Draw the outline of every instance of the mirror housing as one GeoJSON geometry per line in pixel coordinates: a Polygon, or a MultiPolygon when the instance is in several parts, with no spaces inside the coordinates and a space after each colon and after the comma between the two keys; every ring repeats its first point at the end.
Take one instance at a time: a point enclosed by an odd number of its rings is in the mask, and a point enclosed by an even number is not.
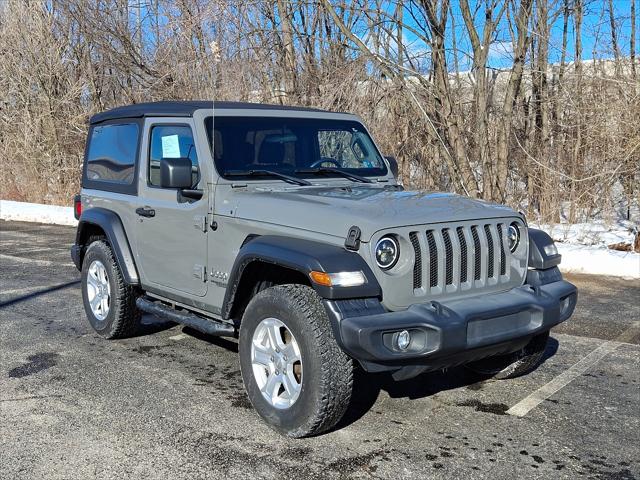
{"type": "Polygon", "coordinates": [[[385,158],[389,164],[390,169],[392,174],[397,181],[399,173],[399,168],[398,163],[395,157],[391,156],[385,156],[385,158]]]}
{"type": "Polygon", "coordinates": [[[160,186],[163,188],[167,188],[188,189],[192,187],[192,161],[188,158],[183,157],[179,158],[162,158],[160,162],[160,186]]]}

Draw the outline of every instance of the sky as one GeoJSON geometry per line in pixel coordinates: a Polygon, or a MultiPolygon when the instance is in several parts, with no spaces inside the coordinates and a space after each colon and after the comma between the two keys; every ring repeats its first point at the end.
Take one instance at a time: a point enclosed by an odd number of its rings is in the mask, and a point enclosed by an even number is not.
{"type": "MultiPolygon", "coordinates": [[[[608,0],[584,0],[584,12],[582,37],[583,51],[582,60],[609,58],[613,57],[610,39],[611,30],[609,21],[608,0]]],[[[498,29],[498,34],[490,47],[489,68],[509,68],[512,62],[512,41],[507,19],[504,15],[498,29]]],[[[618,43],[622,56],[629,56],[631,23],[630,14],[631,0],[612,0],[617,27],[618,43]]],[[[464,53],[471,51],[458,0],[451,0],[457,41],[458,59],[461,71],[470,69],[470,58],[464,53]]],[[[551,28],[551,37],[549,53],[549,62],[555,63],[560,61],[562,41],[563,22],[562,7],[564,0],[550,0],[551,7],[550,11],[559,13],[551,28]]],[[[405,30],[403,43],[414,56],[427,58],[428,47],[409,32],[405,30]]],[[[570,16],[568,31],[567,61],[572,61],[574,57],[575,44],[573,20],[570,16]]],[[[480,7],[476,15],[476,27],[481,32],[484,24],[484,10],[480,7]]],[[[414,19],[406,12],[403,18],[410,27],[419,27],[420,19],[414,19]]],[[[449,53],[453,52],[452,36],[448,35],[447,46],[449,53]]],[[[476,5],[483,5],[484,1],[470,0],[472,12],[476,5]]],[[[640,2],[636,1],[637,16],[640,16],[640,2]]],[[[640,38],[636,38],[636,51],[640,46],[640,38]]],[[[453,26],[450,20],[448,28],[450,32],[453,26]]],[[[636,37],[640,36],[637,30],[636,37]]],[[[635,26],[640,30],[640,25],[635,26]]]]}
{"type": "MultiPolygon", "coordinates": [[[[584,13],[582,38],[583,48],[582,60],[609,58],[613,57],[610,40],[609,0],[582,0],[584,4],[584,13]]],[[[462,71],[471,69],[471,60],[467,53],[471,51],[460,7],[460,0],[450,0],[454,20],[449,19],[447,46],[450,55],[449,64],[453,67],[453,45],[451,32],[455,23],[459,67],[462,71]]],[[[489,68],[508,69],[512,62],[512,39],[509,30],[507,18],[504,14],[498,29],[498,34],[490,47],[489,68]]],[[[630,56],[629,43],[631,27],[630,12],[631,0],[611,0],[616,20],[619,46],[623,56],[630,56]]],[[[548,60],[552,63],[560,62],[563,22],[562,8],[565,0],[547,0],[550,5],[550,12],[558,12],[557,16],[551,27],[551,39],[548,60]]],[[[425,66],[428,62],[429,47],[409,31],[404,30],[404,39],[405,49],[425,66]]],[[[482,31],[484,20],[484,11],[482,7],[486,0],[469,0],[472,12],[479,7],[475,15],[477,30],[482,31]]],[[[567,61],[573,61],[575,44],[573,19],[570,17],[568,29],[567,61]]],[[[403,18],[409,27],[420,30],[424,20],[420,18],[412,18],[408,9],[412,2],[406,2],[407,6],[403,18]]],[[[145,0],[128,0],[132,6],[140,3],[143,16],[148,14],[145,0]]],[[[371,49],[371,42],[365,30],[356,33],[371,49]]],[[[640,49],[640,25],[637,25],[636,40],[636,50],[640,49]]],[[[387,7],[391,12],[395,7],[395,0],[387,0],[387,7]]],[[[637,16],[640,16],[640,0],[636,0],[637,16]]],[[[151,33],[146,26],[145,35],[151,33]]],[[[133,8],[131,15],[136,15],[133,8]]],[[[639,51],[635,54],[640,57],[639,51]]],[[[514,1],[519,5],[519,0],[514,1]]],[[[568,0],[572,3],[576,0],[568,0]]]]}

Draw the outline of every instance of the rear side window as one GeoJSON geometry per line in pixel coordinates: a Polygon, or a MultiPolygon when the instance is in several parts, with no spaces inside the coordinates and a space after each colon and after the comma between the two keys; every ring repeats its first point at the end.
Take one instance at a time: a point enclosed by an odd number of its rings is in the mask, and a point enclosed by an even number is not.
{"type": "Polygon", "coordinates": [[[121,124],[111,124],[94,126],[91,133],[87,156],[86,179],[92,182],[105,182],[124,185],[132,185],[135,177],[135,167],[138,144],[139,128],[136,123],[123,123],[121,124]]]}

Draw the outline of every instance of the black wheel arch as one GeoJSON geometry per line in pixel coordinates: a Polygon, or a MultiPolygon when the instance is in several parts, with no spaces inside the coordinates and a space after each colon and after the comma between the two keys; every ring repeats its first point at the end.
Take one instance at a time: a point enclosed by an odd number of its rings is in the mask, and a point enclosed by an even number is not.
{"type": "Polygon", "coordinates": [[[140,285],[139,276],[131,249],[124,227],[120,218],[114,211],[97,207],[84,210],[79,220],[76,235],[75,245],[72,246],[72,257],[76,266],[80,271],[87,244],[90,238],[102,233],[105,237],[114,253],[116,261],[122,273],[125,283],[129,285],[140,285]]]}
{"type": "Polygon", "coordinates": [[[297,238],[272,235],[248,237],[239,251],[230,274],[221,313],[224,320],[233,318],[247,301],[251,292],[246,290],[253,288],[255,283],[247,280],[258,264],[263,271],[272,269],[279,271],[278,276],[289,271],[292,275],[291,281],[279,283],[300,283],[312,286],[322,299],[368,298],[381,296],[381,289],[373,273],[365,261],[359,254],[347,250],[343,247],[315,241],[297,238]],[[309,274],[312,270],[330,273],[345,271],[362,271],[368,281],[364,285],[353,287],[329,287],[316,284],[310,281],[309,274]]]}

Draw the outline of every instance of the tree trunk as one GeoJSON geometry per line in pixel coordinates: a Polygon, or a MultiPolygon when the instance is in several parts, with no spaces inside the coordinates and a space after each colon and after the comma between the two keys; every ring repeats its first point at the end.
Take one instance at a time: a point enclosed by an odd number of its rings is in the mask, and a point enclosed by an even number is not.
{"type": "Polygon", "coordinates": [[[487,77],[487,62],[492,39],[495,33],[496,26],[502,15],[503,10],[501,8],[494,19],[493,14],[493,5],[489,2],[485,3],[485,11],[482,38],[476,28],[476,20],[471,13],[468,0],[460,0],[460,7],[473,52],[473,62],[472,71],[475,79],[474,92],[475,143],[477,150],[477,156],[482,166],[483,189],[482,195],[485,200],[498,200],[493,188],[496,183],[494,179],[498,172],[493,170],[493,159],[491,153],[489,133],[489,104],[488,99],[489,93],[487,77]]]}
{"type": "Polygon", "coordinates": [[[519,93],[527,50],[531,40],[528,30],[532,9],[533,0],[521,0],[516,17],[516,39],[514,47],[514,60],[505,91],[502,112],[502,118],[498,126],[498,135],[496,149],[496,171],[495,182],[496,196],[499,201],[506,201],[508,172],[509,140],[510,140],[514,107],[519,93]]]}
{"type": "Polygon", "coordinates": [[[299,98],[298,84],[296,62],[295,48],[293,32],[293,12],[286,6],[290,3],[283,0],[277,0],[277,5],[283,42],[283,62],[285,70],[285,81],[287,85],[287,95],[292,95],[295,100],[299,98]]]}
{"type": "Polygon", "coordinates": [[[630,40],[630,58],[631,64],[632,74],[634,81],[637,79],[636,64],[636,5],[636,0],[630,0],[631,5],[630,16],[631,25],[630,40]]]}
{"type": "Polygon", "coordinates": [[[576,203],[577,191],[576,179],[581,172],[582,156],[582,136],[583,124],[582,126],[583,106],[582,61],[582,42],[583,0],[575,0],[574,12],[575,52],[576,101],[577,106],[576,119],[576,130],[573,150],[571,170],[571,189],[570,200],[569,223],[575,223],[577,218],[577,207],[576,203]]]}

